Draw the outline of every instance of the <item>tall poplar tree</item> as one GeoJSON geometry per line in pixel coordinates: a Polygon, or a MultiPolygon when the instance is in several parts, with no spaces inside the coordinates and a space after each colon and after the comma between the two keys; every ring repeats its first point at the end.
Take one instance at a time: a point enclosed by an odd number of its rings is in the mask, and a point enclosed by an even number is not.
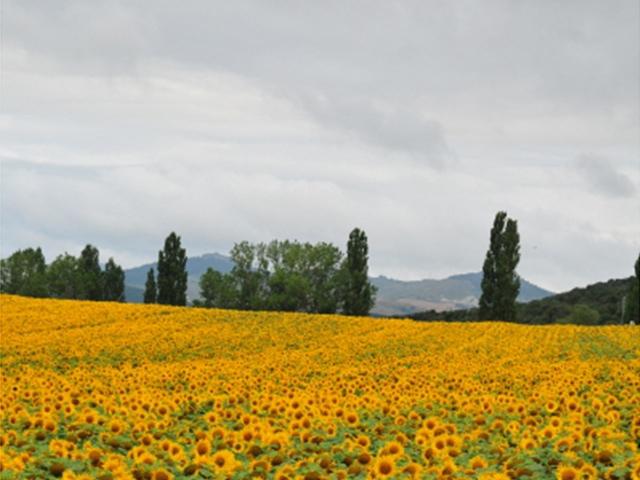
{"type": "Polygon", "coordinates": [[[120,266],[116,264],[112,257],[110,258],[106,264],[103,276],[103,299],[108,301],[125,302],[125,275],[123,270],[120,266]]]}
{"type": "Polygon", "coordinates": [[[507,221],[503,236],[503,245],[502,256],[498,263],[498,288],[499,296],[497,318],[506,321],[515,322],[517,314],[516,311],[516,302],[520,289],[520,278],[516,272],[516,268],[520,259],[520,239],[517,227],[517,221],[510,218],[507,221]]]}
{"type": "Polygon", "coordinates": [[[496,214],[490,236],[490,243],[483,266],[483,278],[481,284],[482,293],[480,298],[478,315],[480,319],[491,319],[509,321],[516,321],[516,301],[520,287],[520,279],[515,270],[520,259],[520,240],[516,221],[507,217],[507,212],[501,211],[496,214]]]}
{"type": "Polygon", "coordinates": [[[82,251],[78,261],[78,271],[80,278],[81,289],[82,289],[80,298],[88,300],[102,300],[103,288],[102,281],[103,283],[102,271],[99,262],[99,252],[97,248],[88,243],[82,251]]]}
{"type": "Polygon", "coordinates": [[[343,273],[344,277],[343,306],[343,312],[347,315],[368,315],[375,302],[375,298],[376,288],[369,282],[368,273],[368,241],[365,232],[356,227],[350,234],[347,246],[347,256],[343,265],[344,269],[343,273]]]}
{"type": "Polygon", "coordinates": [[[143,300],[145,304],[152,304],[157,302],[157,287],[155,277],[155,273],[152,267],[148,272],[145,287],[143,300]]]}
{"type": "Polygon", "coordinates": [[[181,238],[172,231],[171,234],[166,238],[163,250],[159,251],[158,264],[158,276],[157,280],[158,290],[157,302],[161,304],[175,305],[182,306],[186,305],[186,299],[187,281],[188,275],[186,269],[187,258],[185,249],[181,247],[181,238]]]}
{"type": "Polygon", "coordinates": [[[507,213],[501,211],[496,214],[490,234],[490,243],[483,266],[483,278],[481,284],[482,293],[479,302],[479,311],[478,315],[481,320],[493,318],[494,313],[496,309],[498,283],[497,276],[497,262],[502,253],[502,232],[504,228],[507,213]]]}
{"type": "Polygon", "coordinates": [[[640,253],[634,265],[635,277],[627,295],[626,295],[624,307],[624,316],[623,321],[628,322],[633,321],[640,325],[640,253]]]}

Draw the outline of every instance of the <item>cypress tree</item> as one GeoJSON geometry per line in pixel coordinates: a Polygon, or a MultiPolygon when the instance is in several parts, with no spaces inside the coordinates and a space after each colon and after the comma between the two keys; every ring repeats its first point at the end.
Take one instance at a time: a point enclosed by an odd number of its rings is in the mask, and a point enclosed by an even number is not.
{"type": "Polygon", "coordinates": [[[490,234],[490,243],[483,266],[483,278],[481,284],[482,293],[479,302],[479,319],[484,320],[492,318],[496,310],[498,283],[497,261],[502,256],[502,231],[504,227],[507,214],[501,211],[496,214],[490,234]]]}
{"type": "Polygon", "coordinates": [[[627,295],[626,294],[624,309],[624,316],[623,321],[628,322],[632,321],[640,324],[640,253],[634,265],[635,277],[627,295]]]}
{"type": "Polygon", "coordinates": [[[146,284],[145,282],[144,298],[143,300],[145,304],[152,304],[157,302],[157,289],[154,270],[152,267],[148,272],[147,277],[146,284]]]}
{"type": "Polygon", "coordinates": [[[490,236],[490,243],[483,266],[483,277],[481,285],[482,293],[480,298],[478,315],[480,320],[495,319],[507,321],[516,321],[516,301],[520,287],[520,281],[516,272],[516,268],[520,258],[520,241],[517,226],[517,221],[508,218],[506,212],[502,211],[496,214],[490,236]]]}
{"type": "Polygon", "coordinates": [[[99,252],[97,248],[89,244],[87,244],[81,253],[78,264],[81,288],[81,299],[92,300],[102,300],[103,287],[102,282],[103,281],[102,272],[99,262],[99,252]]]}
{"type": "Polygon", "coordinates": [[[112,257],[111,257],[105,265],[104,278],[103,300],[110,301],[125,302],[125,297],[124,287],[125,279],[125,275],[123,270],[120,266],[116,264],[112,257]]]}
{"type": "Polygon", "coordinates": [[[161,304],[175,305],[182,306],[186,305],[187,274],[186,267],[187,258],[185,249],[181,247],[181,239],[172,231],[165,241],[164,249],[159,251],[158,266],[158,276],[157,280],[158,290],[157,302],[161,304]]]}
{"type": "Polygon", "coordinates": [[[502,256],[498,264],[498,289],[499,293],[498,310],[496,314],[499,319],[512,322],[516,321],[516,300],[518,296],[520,288],[520,279],[516,272],[516,268],[520,259],[520,240],[517,228],[517,221],[509,218],[506,224],[505,230],[503,234],[503,245],[502,256]]]}
{"type": "Polygon", "coordinates": [[[366,233],[356,227],[350,234],[347,246],[347,256],[343,265],[344,270],[343,301],[343,312],[347,315],[368,315],[375,302],[375,287],[369,282],[368,275],[368,243],[366,233]]]}

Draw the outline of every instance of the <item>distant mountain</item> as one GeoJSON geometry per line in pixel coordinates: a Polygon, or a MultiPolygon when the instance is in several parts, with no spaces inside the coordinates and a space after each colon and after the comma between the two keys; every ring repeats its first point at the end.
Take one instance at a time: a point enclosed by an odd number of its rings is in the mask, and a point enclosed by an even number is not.
{"type": "Polygon", "coordinates": [[[125,298],[127,302],[132,303],[142,303],[144,298],[144,288],[129,285],[125,285],[125,298]]]}
{"type": "MultiPolygon", "coordinates": [[[[372,283],[378,287],[377,301],[372,313],[376,315],[408,315],[416,312],[433,309],[439,311],[468,308],[477,305],[481,290],[482,272],[456,275],[440,280],[427,279],[418,281],[401,281],[382,276],[371,278],[372,283]]],[[[233,263],[230,257],[216,253],[187,258],[188,282],[187,294],[190,301],[199,297],[199,278],[209,268],[225,273],[232,269],[233,263]]],[[[144,287],[148,270],[152,268],[157,271],[157,263],[150,263],[125,271],[126,297],[128,302],[142,302],[144,287]]],[[[523,279],[519,300],[524,302],[549,296],[554,294],[524,280],[523,279]]]]}
{"type": "MultiPolygon", "coordinates": [[[[534,324],[544,324],[561,323],[571,315],[577,305],[586,307],[597,312],[600,324],[616,324],[621,322],[622,316],[622,300],[628,293],[634,281],[634,276],[623,279],[612,279],[605,282],[600,282],[581,288],[575,288],[567,292],[560,293],[549,297],[517,304],[517,323],[534,324]]],[[[453,311],[439,312],[432,309],[412,314],[409,316],[417,320],[474,321],[478,319],[478,313],[477,308],[467,308],[453,311]]]]}
{"type": "MultiPolygon", "coordinates": [[[[417,312],[428,310],[442,311],[471,308],[477,305],[481,292],[482,272],[469,273],[454,275],[444,279],[427,279],[416,281],[399,281],[382,276],[371,278],[372,283],[378,288],[376,303],[372,313],[379,315],[410,315],[417,312]]],[[[521,288],[518,301],[524,302],[541,299],[555,294],[521,278],[521,288]]]]}
{"type": "MultiPolygon", "coordinates": [[[[523,302],[527,302],[544,298],[554,295],[554,292],[549,291],[540,287],[521,278],[521,283],[519,295],[516,301],[523,302]]],[[[478,272],[474,273],[469,273],[450,276],[447,280],[456,280],[467,281],[473,284],[475,289],[477,298],[479,299],[481,292],[481,284],[483,276],[482,272],[478,272]]]]}
{"type": "MultiPolygon", "coordinates": [[[[233,268],[233,263],[229,257],[216,253],[212,253],[194,257],[188,257],[187,262],[188,281],[187,294],[190,301],[199,297],[199,278],[209,267],[224,273],[228,272],[233,268]]],[[[144,288],[149,269],[153,268],[157,276],[157,262],[155,262],[125,270],[125,295],[128,302],[139,303],[143,301],[144,288]]]]}

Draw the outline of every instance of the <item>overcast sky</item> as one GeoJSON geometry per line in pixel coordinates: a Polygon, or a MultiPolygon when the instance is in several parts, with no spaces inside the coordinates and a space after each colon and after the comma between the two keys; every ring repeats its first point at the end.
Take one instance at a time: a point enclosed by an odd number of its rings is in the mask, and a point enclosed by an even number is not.
{"type": "Polygon", "coordinates": [[[370,272],[405,279],[432,278],[481,269],[494,214],[503,209],[518,222],[523,249],[518,273],[541,286],[559,291],[605,279],[630,275],[640,247],[640,17],[638,1],[335,1],[324,2],[0,0],[2,12],[0,125],[2,257],[24,246],[42,246],[49,261],[64,250],[77,254],[86,242],[99,246],[103,260],[110,256],[128,267],[154,260],[166,234],[176,229],[191,255],[209,252],[227,253],[236,240],[267,241],[275,238],[333,242],[342,246],[354,225],[365,229],[370,243],[370,272]]]}

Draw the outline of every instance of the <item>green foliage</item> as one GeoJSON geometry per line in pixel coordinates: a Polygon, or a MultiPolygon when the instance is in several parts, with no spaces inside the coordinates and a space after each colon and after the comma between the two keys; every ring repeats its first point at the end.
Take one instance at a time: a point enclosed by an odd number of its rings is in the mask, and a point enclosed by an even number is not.
{"type": "Polygon", "coordinates": [[[188,275],[186,269],[187,258],[185,249],[181,247],[181,239],[173,232],[166,238],[163,250],[159,251],[158,260],[158,275],[157,282],[158,288],[157,303],[162,304],[175,305],[182,306],[186,305],[186,299],[187,281],[188,275]]]}
{"type": "Polygon", "coordinates": [[[201,277],[199,283],[202,300],[198,306],[224,308],[234,308],[237,296],[233,287],[231,276],[220,273],[210,267],[201,277]]]}
{"type": "Polygon", "coordinates": [[[125,275],[123,270],[120,266],[116,264],[112,257],[106,263],[103,275],[103,300],[110,301],[125,302],[125,295],[124,291],[125,287],[125,275]]]}
{"type": "Polygon", "coordinates": [[[102,300],[103,292],[103,278],[101,268],[99,262],[99,250],[88,243],[82,251],[77,263],[78,273],[80,279],[81,291],[78,298],[89,300],[102,300]]]}
{"type": "Polygon", "coordinates": [[[522,323],[539,324],[547,324],[556,323],[559,319],[568,317],[575,305],[582,304],[588,306],[600,314],[600,324],[619,324],[622,316],[622,300],[632,286],[634,277],[624,279],[613,279],[606,282],[600,282],[583,288],[579,288],[547,298],[518,305],[518,313],[519,319],[522,323]]]}
{"type": "Polygon", "coordinates": [[[490,236],[490,245],[483,266],[482,294],[479,303],[479,318],[512,321],[516,321],[516,301],[520,288],[520,280],[515,270],[520,259],[520,240],[517,228],[517,221],[507,217],[507,213],[501,211],[496,214],[490,236]]]}
{"type": "Polygon", "coordinates": [[[504,245],[503,250],[503,254],[498,263],[498,283],[499,301],[498,318],[508,321],[516,321],[516,300],[518,296],[520,288],[520,279],[516,272],[516,268],[520,259],[520,239],[517,227],[517,221],[508,218],[503,238],[504,245]]]}
{"type": "Polygon", "coordinates": [[[368,315],[375,302],[375,297],[376,289],[370,282],[368,276],[368,243],[366,233],[356,227],[350,234],[347,246],[347,256],[343,264],[343,312],[347,315],[368,315]]]}
{"type": "Polygon", "coordinates": [[[311,307],[310,311],[321,313],[333,313],[337,311],[340,301],[340,288],[342,280],[342,272],[339,267],[343,254],[336,246],[328,243],[319,243],[309,249],[309,246],[306,247],[308,251],[308,262],[306,274],[310,284],[310,293],[309,302],[311,307]]]}
{"type": "Polygon", "coordinates": [[[255,309],[329,313],[335,313],[340,305],[342,291],[340,282],[342,254],[338,248],[328,243],[315,244],[275,240],[267,244],[262,243],[254,244],[245,241],[234,245],[230,255],[235,267],[226,275],[211,269],[207,270],[202,276],[199,282],[203,306],[255,310],[255,309]]]}
{"type": "Polygon", "coordinates": [[[312,309],[307,305],[311,289],[310,279],[308,278],[307,265],[309,261],[308,255],[313,248],[310,244],[302,244],[295,242],[274,240],[266,246],[265,253],[270,271],[267,282],[268,294],[267,304],[269,309],[287,311],[307,311],[312,309]]]}
{"type": "Polygon", "coordinates": [[[342,255],[338,248],[333,245],[326,243],[311,244],[286,241],[273,241],[264,249],[270,271],[267,284],[269,293],[268,307],[275,310],[302,311],[324,313],[333,313],[337,311],[340,302],[339,291],[339,274],[342,255]]]}
{"type": "Polygon", "coordinates": [[[265,293],[268,274],[267,268],[268,264],[265,255],[265,248],[263,244],[255,245],[243,240],[242,242],[235,244],[231,251],[231,258],[234,263],[234,266],[229,274],[231,283],[233,284],[236,295],[235,308],[247,310],[263,309],[266,308],[266,297],[265,293]]]}
{"type": "Polygon", "coordinates": [[[152,268],[148,271],[145,286],[143,301],[146,305],[147,304],[157,303],[157,287],[155,277],[154,269],[152,268]]]}
{"type": "Polygon", "coordinates": [[[98,249],[88,243],[78,257],[65,253],[58,256],[48,267],[41,248],[18,250],[7,258],[0,260],[0,292],[35,297],[47,297],[69,299],[124,301],[125,279],[124,270],[110,257],[103,272],[100,266],[98,249]]]}
{"type": "Polygon", "coordinates": [[[9,257],[0,261],[0,292],[35,297],[48,297],[70,299],[124,301],[124,271],[111,259],[107,262],[104,273],[100,267],[98,249],[88,244],[82,251],[80,257],[77,258],[67,253],[60,255],[47,267],[41,248],[31,248],[16,251],[9,257]]]}
{"type": "Polygon", "coordinates": [[[22,295],[36,297],[44,297],[48,296],[48,285],[46,273],[46,265],[44,256],[40,248],[28,248],[24,250],[18,250],[9,257],[0,261],[0,292],[5,293],[22,295]]]}
{"type": "Polygon", "coordinates": [[[65,253],[60,255],[51,263],[47,269],[47,274],[50,296],[55,298],[74,299],[79,298],[86,290],[82,284],[83,279],[80,272],[79,260],[72,255],[65,253]]]}
{"type": "Polygon", "coordinates": [[[597,310],[583,304],[577,304],[572,307],[568,316],[558,319],[557,323],[566,324],[591,325],[598,325],[600,321],[600,315],[597,310]]]}
{"type": "Polygon", "coordinates": [[[498,212],[495,217],[493,226],[490,232],[490,243],[483,266],[483,278],[481,284],[482,294],[479,301],[479,316],[483,319],[490,319],[494,314],[497,309],[498,283],[498,278],[497,265],[502,253],[502,243],[501,239],[507,214],[504,212],[498,212]]]}

